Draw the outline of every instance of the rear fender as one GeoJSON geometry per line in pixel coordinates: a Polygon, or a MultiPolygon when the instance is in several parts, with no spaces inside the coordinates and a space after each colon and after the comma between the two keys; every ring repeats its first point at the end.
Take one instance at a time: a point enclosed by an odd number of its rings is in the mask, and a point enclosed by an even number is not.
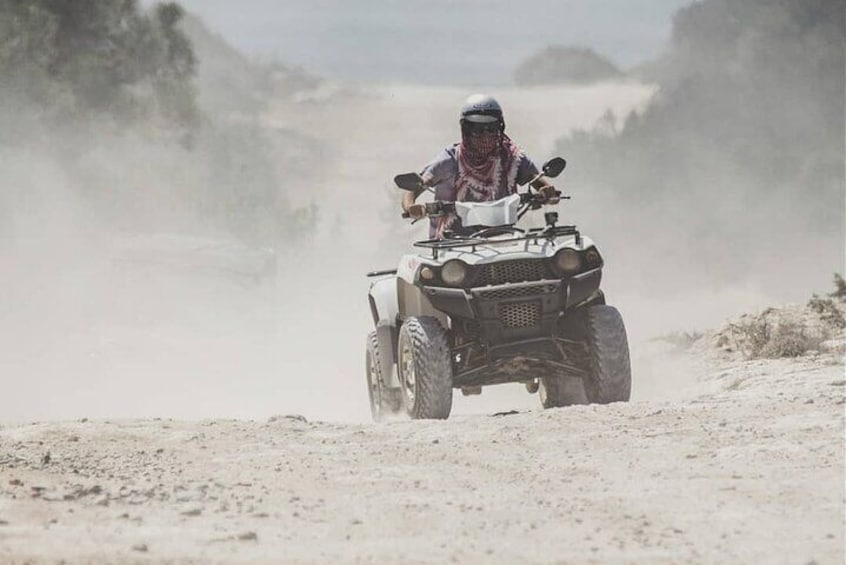
{"type": "Polygon", "coordinates": [[[380,370],[384,380],[384,383],[390,387],[399,387],[400,385],[395,367],[395,360],[398,338],[398,333],[397,328],[386,321],[382,321],[377,324],[376,332],[379,350],[380,370]]]}
{"type": "Polygon", "coordinates": [[[387,276],[374,281],[371,285],[368,297],[376,331],[379,350],[380,368],[385,384],[391,387],[398,387],[399,383],[395,369],[395,356],[398,334],[396,323],[398,312],[397,289],[397,276],[387,276]]]}
{"type": "Polygon", "coordinates": [[[380,322],[388,322],[389,325],[394,325],[397,318],[398,311],[397,290],[397,276],[387,276],[374,281],[371,285],[369,293],[369,301],[374,324],[377,328],[380,322]]]}

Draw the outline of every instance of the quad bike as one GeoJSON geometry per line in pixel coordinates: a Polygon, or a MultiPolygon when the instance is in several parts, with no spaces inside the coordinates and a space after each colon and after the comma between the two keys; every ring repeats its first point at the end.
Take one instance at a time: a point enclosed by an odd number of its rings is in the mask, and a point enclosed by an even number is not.
{"type": "MultiPolygon", "coordinates": [[[[402,256],[397,270],[371,272],[369,298],[375,329],[367,339],[366,371],[372,416],[377,422],[387,415],[403,411],[413,419],[446,419],[451,412],[453,388],[460,388],[464,394],[479,394],[483,386],[506,383],[523,383],[530,393],[538,392],[544,409],[579,403],[608,403],[629,400],[631,384],[629,352],[625,327],[617,308],[607,305],[600,284],[604,260],[594,243],[571,225],[557,225],[558,214],[547,211],[545,227],[524,230],[515,225],[526,212],[553,203],[530,191],[491,202],[431,202],[424,205],[430,218],[453,213],[461,219],[461,233],[446,233],[444,238],[415,242],[419,252],[402,256]]],[[[403,190],[421,190],[423,181],[415,172],[396,176],[395,183],[403,190]]],[[[557,157],[544,164],[542,174],[554,179],[567,164],[557,157]]]]}

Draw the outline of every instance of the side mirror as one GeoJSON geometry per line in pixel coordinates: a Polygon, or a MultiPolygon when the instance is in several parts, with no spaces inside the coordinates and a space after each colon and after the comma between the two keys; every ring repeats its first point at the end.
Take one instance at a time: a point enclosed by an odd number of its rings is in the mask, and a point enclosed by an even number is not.
{"type": "Polygon", "coordinates": [[[551,178],[555,178],[565,169],[566,165],[566,160],[560,157],[556,157],[551,159],[545,163],[542,168],[544,175],[551,178]]]}
{"type": "Polygon", "coordinates": [[[423,189],[423,178],[417,173],[406,173],[395,176],[394,181],[397,186],[401,189],[415,192],[423,189]]]}

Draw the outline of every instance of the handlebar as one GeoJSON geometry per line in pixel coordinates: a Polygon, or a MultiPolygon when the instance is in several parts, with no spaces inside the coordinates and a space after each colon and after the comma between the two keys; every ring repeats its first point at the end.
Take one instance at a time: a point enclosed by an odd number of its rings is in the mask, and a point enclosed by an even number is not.
{"type": "MultiPolygon", "coordinates": [[[[455,203],[447,201],[432,201],[424,204],[426,211],[425,216],[430,217],[437,217],[452,213],[455,213],[455,203]]],[[[412,217],[406,212],[402,212],[402,218],[408,218],[412,217]]]]}
{"type": "MultiPolygon", "coordinates": [[[[538,193],[525,192],[520,194],[520,204],[522,208],[518,213],[518,217],[522,217],[528,210],[535,210],[539,209],[546,204],[554,204],[558,202],[550,202],[540,199],[538,193]]],[[[425,217],[438,217],[448,214],[455,213],[455,203],[447,201],[432,201],[424,204],[425,208],[425,217]]],[[[558,200],[571,198],[568,196],[563,196],[561,191],[555,190],[555,196],[558,200]]],[[[402,212],[401,216],[406,219],[411,218],[408,212],[402,212]]]]}

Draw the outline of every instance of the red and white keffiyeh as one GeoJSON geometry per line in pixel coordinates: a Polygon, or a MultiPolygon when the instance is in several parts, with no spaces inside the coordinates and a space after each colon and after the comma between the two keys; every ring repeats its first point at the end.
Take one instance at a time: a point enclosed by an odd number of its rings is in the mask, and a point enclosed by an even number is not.
{"type": "Polygon", "coordinates": [[[516,191],[516,181],[522,151],[506,134],[496,132],[473,136],[463,136],[462,141],[457,147],[456,156],[458,171],[455,187],[458,201],[484,202],[500,199],[516,191]]]}
{"type": "MultiPolygon", "coordinates": [[[[491,132],[478,135],[462,135],[462,142],[456,146],[457,177],[455,181],[456,201],[485,202],[499,199],[514,193],[517,187],[516,181],[523,151],[506,134],[499,132],[491,132]]],[[[442,238],[444,232],[455,224],[456,216],[450,215],[439,218],[436,229],[436,238],[442,238]]]]}

